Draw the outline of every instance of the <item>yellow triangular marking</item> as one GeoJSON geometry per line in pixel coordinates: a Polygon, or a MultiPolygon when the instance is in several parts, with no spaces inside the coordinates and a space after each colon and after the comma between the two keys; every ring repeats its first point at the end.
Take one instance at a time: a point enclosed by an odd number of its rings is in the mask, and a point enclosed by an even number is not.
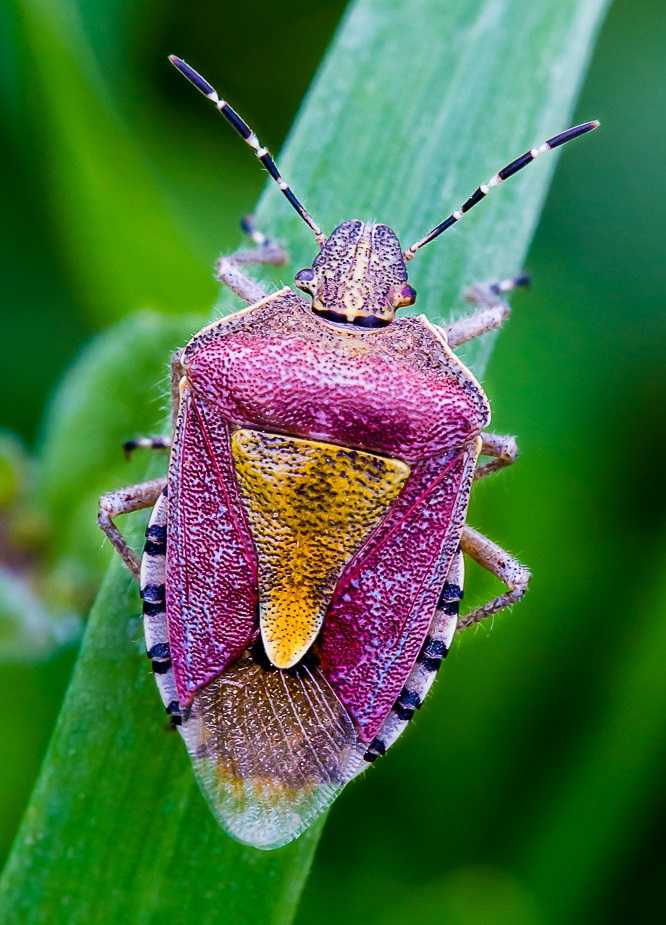
{"type": "Polygon", "coordinates": [[[288,668],[300,660],[315,640],[337,581],[346,563],[383,517],[392,501],[397,497],[411,470],[404,462],[316,441],[241,429],[232,434],[232,449],[238,481],[257,550],[259,569],[260,620],[263,643],[270,661],[279,668],[288,668]]]}

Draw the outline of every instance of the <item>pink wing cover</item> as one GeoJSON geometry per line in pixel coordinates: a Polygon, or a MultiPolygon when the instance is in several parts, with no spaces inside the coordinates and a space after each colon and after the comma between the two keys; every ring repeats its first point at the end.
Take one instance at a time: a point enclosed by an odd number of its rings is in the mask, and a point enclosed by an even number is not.
{"type": "Polygon", "coordinates": [[[183,359],[189,384],[180,413],[169,478],[169,536],[167,558],[167,610],[171,648],[179,696],[188,704],[195,691],[227,668],[257,635],[257,565],[253,542],[240,500],[229,445],[230,428],[242,426],[322,440],[397,457],[409,462],[412,472],[399,499],[341,576],[317,644],[323,670],[356,724],[362,741],[370,740],[395,701],[423,641],[462,528],[477,450],[474,438],[490,417],[485,397],[474,380],[421,319],[404,319],[378,335],[343,337],[315,317],[296,294],[283,290],[251,309],[205,330],[187,346],[183,359]]]}
{"type": "Polygon", "coordinates": [[[347,567],[340,579],[324,623],[319,643],[322,670],[357,726],[360,740],[367,743],[374,737],[398,697],[420,651],[453,556],[457,549],[466,511],[468,491],[477,455],[475,448],[415,465],[402,494],[361,552],[347,567]]]}
{"type": "Polygon", "coordinates": [[[169,510],[166,579],[166,605],[172,662],[181,705],[189,705],[196,690],[224,670],[243,653],[256,635],[257,587],[257,567],[254,547],[238,494],[230,453],[228,424],[205,402],[186,392],[182,403],[174,455],[168,480],[169,510]]]}

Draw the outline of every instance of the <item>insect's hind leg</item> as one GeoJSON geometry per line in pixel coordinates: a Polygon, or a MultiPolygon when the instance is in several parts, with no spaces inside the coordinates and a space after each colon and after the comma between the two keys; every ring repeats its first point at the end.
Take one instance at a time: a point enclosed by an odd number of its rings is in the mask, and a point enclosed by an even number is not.
{"type": "Polygon", "coordinates": [[[478,465],[474,475],[476,481],[514,463],[518,457],[518,446],[515,437],[508,435],[503,435],[481,432],[482,444],[480,456],[494,457],[491,461],[478,465]]]}
{"type": "Polygon", "coordinates": [[[449,346],[454,348],[501,326],[510,314],[510,307],[503,296],[515,288],[529,286],[529,278],[525,273],[509,279],[474,285],[465,293],[466,300],[477,306],[477,310],[471,315],[457,320],[447,327],[446,334],[449,346]]]}
{"type": "Polygon", "coordinates": [[[266,236],[255,227],[251,217],[245,217],[241,223],[241,227],[256,247],[238,250],[233,255],[220,257],[216,267],[216,277],[249,305],[263,299],[267,294],[262,285],[243,272],[242,267],[249,264],[284,265],[288,259],[286,251],[276,242],[266,236]]]}
{"type": "Polygon", "coordinates": [[[99,501],[99,508],[97,522],[112,544],[133,576],[138,580],[140,571],[140,565],[138,557],[128,544],[114,522],[114,517],[140,510],[153,506],[166,486],[166,478],[160,478],[120,489],[102,495],[99,501]]]}
{"type": "Polygon", "coordinates": [[[458,623],[458,631],[479,622],[500,610],[515,603],[523,597],[527,590],[531,575],[530,571],[511,555],[495,543],[472,528],[466,525],[463,530],[461,541],[461,549],[479,564],[500,579],[508,589],[505,593],[496,597],[486,604],[465,615],[458,623]]]}

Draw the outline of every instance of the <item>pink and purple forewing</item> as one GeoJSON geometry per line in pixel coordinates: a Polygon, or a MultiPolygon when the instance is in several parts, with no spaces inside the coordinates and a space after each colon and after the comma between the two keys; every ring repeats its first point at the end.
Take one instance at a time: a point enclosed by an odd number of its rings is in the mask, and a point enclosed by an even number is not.
{"type": "Polygon", "coordinates": [[[229,446],[229,428],[227,423],[187,387],[183,394],[168,480],[169,508],[169,541],[167,547],[166,604],[171,654],[179,697],[182,705],[189,704],[195,691],[210,681],[242,655],[257,634],[257,569],[254,548],[238,495],[229,446]]]}
{"type": "MultiPolygon", "coordinates": [[[[261,848],[274,848],[292,841],[327,808],[347,781],[358,741],[351,719],[318,666],[306,662],[286,672],[270,666],[257,641],[256,563],[228,453],[228,424],[187,387],[183,395],[169,481],[166,575],[160,572],[160,562],[151,564],[151,582],[166,584],[167,621],[171,664],[158,680],[168,712],[176,708],[180,731],[188,749],[198,782],[215,816],[226,831],[240,841],[261,848]],[[179,702],[172,697],[175,682],[179,702]]],[[[149,644],[166,639],[164,616],[158,614],[150,625],[149,644]]],[[[167,507],[165,498],[153,519],[167,507]]]]}
{"type": "Polygon", "coordinates": [[[318,647],[322,670],[355,723],[361,742],[371,742],[395,703],[423,645],[440,593],[458,546],[467,507],[470,486],[479,448],[477,441],[467,448],[436,460],[428,460],[414,467],[403,492],[369,542],[352,560],[340,578],[325,621],[318,647]]]}

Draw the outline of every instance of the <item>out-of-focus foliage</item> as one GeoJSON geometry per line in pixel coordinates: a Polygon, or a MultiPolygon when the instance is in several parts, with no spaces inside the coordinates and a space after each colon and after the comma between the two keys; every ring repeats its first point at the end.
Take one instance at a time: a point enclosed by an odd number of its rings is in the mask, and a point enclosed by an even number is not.
{"type": "Polygon", "coordinates": [[[58,541],[54,545],[53,567],[60,581],[89,588],[109,560],[111,550],[102,540],[96,522],[97,498],[111,486],[141,481],[145,476],[146,460],[139,451],[128,461],[121,451],[122,443],[131,436],[163,433],[167,421],[170,401],[169,358],[173,351],[184,344],[205,321],[204,316],[181,315],[175,318],[151,312],[142,312],[117,325],[86,348],[60,384],[50,405],[41,446],[40,499],[51,524],[57,525],[58,541]]]}
{"type": "MultiPolygon", "coordinates": [[[[510,615],[460,638],[427,705],[399,746],[335,804],[297,920],[304,923],[445,921],[451,925],[627,922],[664,915],[659,839],[665,816],[659,769],[664,757],[664,499],[658,472],[665,441],[658,424],[664,401],[664,129],[657,112],[666,30],[658,0],[618,0],[604,30],[579,109],[580,118],[601,117],[603,130],[566,152],[529,259],[534,291],[515,298],[513,316],[484,380],[495,407],[494,429],[519,434],[523,456],[518,467],[479,487],[472,509],[473,523],[525,558],[536,575],[530,596],[510,615]]],[[[210,270],[217,251],[235,245],[237,219],[255,199],[262,179],[247,151],[163,62],[169,50],[189,56],[223,89],[274,148],[286,129],[342,11],[341,1],[249,5],[128,3],[122,0],[12,0],[0,7],[0,79],[5,187],[0,253],[10,309],[3,318],[6,401],[1,424],[17,430],[39,461],[36,469],[13,438],[0,439],[0,514],[12,533],[0,532],[1,551],[13,567],[0,580],[0,632],[25,609],[33,619],[0,673],[5,692],[5,760],[0,767],[0,847],[7,849],[34,779],[72,662],[72,646],[45,658],[49,633],[71,630],[108,558],[94,527],[94,497],[101,489],[143,477],[146,461],[121,459],[121,439],[159,427],[164,412],[168,351],[190,334],[215,297],[210,270]],[[78,354],[92,335],[128,314],[128,319],[78,354]]],[[[546,100],[571,93],[576,83],[575,42],[566,61],[551,46],[554,24],[572,24],[583,43],[594,5],[499,2],[469,2],[467,22],[454,21],[451,3],[430,17],[426,0],[404,4],[364,3],[343,48],[349,68],[326,62],[327,86],[316,91],[329,110],[314,134],[307,119],[296,124],[283,170],[326,227],[351,212],[393,222],[410,241],[523,147],[562,127],[546,100]],[[390,15],[400,16],[388,72],[377,66],[371,39],[385,33],[390,15]],[[347,99],[355,65],[364,76],[347,99]]],[[[136,596],[120,566],[105,583],[29,825],[41,881],[49,822],[60,826],[62,861],[73,875],[97,867],[99,879],[75,911],[81,921],[149,921],[178,895],[182,921],[271,921],[290,916],[314,840],[272,858],[240,850],[218,833],[203,809],[183,754],[148,718],[159,709],[151,678],[141,666],[136,596]],[[72,786],[49,801],[47,785],[67,779],[72,786]],[[118,809],[114,827],[103,807],[118,809]]],[[[412,264],[419,308],[438,318],[460,308],[455,294],[474,277],[512,271],[539,210],[547,159],[503,188],[412,264]]],[[[312,254],[307,235],[274,190],[261,202],[260,217],[289,242],[298,266],[312,254]]],[[[54,878],[40,902],[50,921],[76,921],[62,910],[54,878]]],[[[470,567],[467,594],[471,604],[495,586],[470,567]]]]}

